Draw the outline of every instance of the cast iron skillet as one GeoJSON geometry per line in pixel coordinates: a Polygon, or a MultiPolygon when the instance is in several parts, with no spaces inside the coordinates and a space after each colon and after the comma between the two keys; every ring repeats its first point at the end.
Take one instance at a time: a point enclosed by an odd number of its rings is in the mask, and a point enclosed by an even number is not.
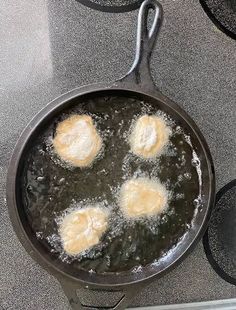
{"type": "Polygon", "coordinates": [[[122,296],[113,309],[124,309],[130,302],[132,297],[143,287],[154,279],[162,276],[168,271],[173,268],[188,255],[202,236],[207,226],[211,209],[214,203],[215,191],[215,181],[213,163],[206,141],[193,121],[179,106],[163,95],[154,86],[150,73],[149,63],[150,57],[162,20],[163,13],[161,5],[154,0],[146,0],[141,6],[138,19],[136,57],[132,67],[125,77],[113,83],[100,83],[75,89],[54,100],[36,115],[23,132],[18,141],[13,153],[9,166],[7,182],[7,199],[11,220],[16,233],[23,245],[31,256],[49,272],[53,274],[60,282],[66,295],[73,309],[81,309],[87,306],[80,302],[77,292],[78,288],[87,288],[91,290],[114,291],[122,292],[122,296]],[[175,121],[179,122],[183,128],[190,132],[193,145],[197,151],[201,161],[202,175],[202,181],[203,211],[197,213],[194,226],[189,230],[184,239],[172,252],[170,256],[155,266],[146,266],[140,273],[105,274],[90,274],[86,271],[80,270],[77,275],[70,270],[70,266],[58,260],[42,246],[31,229],[22,205],[19,199],[19,181],[25,154],[30,147],[34,138],[48,121],[75,102],[84,101],[88,98],[95,98],[100,95],[109,96],[135,97],[148,102],[152,102],[168,114],[174,116],[175,121]],[[154,9],[154,17],[151,29],[147,30],[147,21],[149,9],[154,9]]]}

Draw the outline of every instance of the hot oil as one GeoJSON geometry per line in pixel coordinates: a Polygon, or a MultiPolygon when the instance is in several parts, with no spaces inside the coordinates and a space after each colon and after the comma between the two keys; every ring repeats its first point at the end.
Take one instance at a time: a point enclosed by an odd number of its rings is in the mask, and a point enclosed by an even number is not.
{"type": "Polygon", "coordinates": [[[132,98],[112,97],[102,97],[78,105],[66,111],[57,118],[53,119],[51,123],[33,143],[31,149],[26,156],[24,169],[21,181],[23,202],[29,222],[39,241],[61,260],[77,269],[85,269],[92,273],[119,272],[130,270],[136,271],[140,270],[140,266],[144,266],[158,260],[180,242],[181,238],[191,227],[195,215],[201,203],[201,177],[200,162],[191,143],[191,139],[171,118],[160,111],[156,111],[155,105],[148,104],[132,98]],[[98,157],[89,168],[74,168],[60,160],[55,153],[51,144],[57,123],[76,113],[91,115],[103,141],[103,147],[98,157]],[[76,208],[87,207],[85,206],[98,205],[109,210],[110,215],[108,231],[103,235],[100,244],[76,257],[71,257],[64,253],[58,233],[58,225],[65,213],[76,208]],[[119,209],[118,204],[119,189],[124,182],[130,178],[144,176],[160,180],[167,188],[169,195],[167,210],[160,216],[135,220],[129,220],[125,218],[119,209]],[[160,156],[153,160],[143,160],[130,152],[128,141],[129,134],[135,120],[140,116],[146,114],[156,114],[164,118],[172,131],[169,143],[160,156]]]}

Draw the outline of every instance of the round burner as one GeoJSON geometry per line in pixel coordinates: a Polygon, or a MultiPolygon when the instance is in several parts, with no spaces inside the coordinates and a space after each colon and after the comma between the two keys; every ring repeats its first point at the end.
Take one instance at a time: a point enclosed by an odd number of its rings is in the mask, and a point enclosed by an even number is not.
{"type": "Polygon", "coordinates": [[[216,199],[216,204],[214,209],[212,215],[209,226],[203,238],[203,243],[206,255],[211,265],[218,274],[225,280],[232,284],[236,285],[236,180],[234,180],[221,189],[217,194],[216,199]]]}
{"type": "Polygon", "coordinates": [[[141,5],[142,1],[143,0],[75,0],[77,1],[88,7],[98,10],[106,12],[118,13],[130,11],[136,9],[141,5]]]}
{"type": "Polygon", "coordinates": [[[202,5],[205,11],[218,28],[234,39],[236,39],[236,0],[199,0],[202,5]]]}

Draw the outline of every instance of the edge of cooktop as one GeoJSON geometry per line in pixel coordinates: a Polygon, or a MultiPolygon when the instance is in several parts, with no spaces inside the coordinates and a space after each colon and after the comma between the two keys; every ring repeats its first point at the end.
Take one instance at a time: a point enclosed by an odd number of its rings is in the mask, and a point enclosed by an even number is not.
{"type": "Polygon", "coordinates": [[[214,307],[214,310],[232,310],[236,309],[236,297],[231,299],[217,300],[202,302],[187,303],[181,304],[163,305],[159,306],[141,307],[135,308],[131,308],[129,309],[149,310],[185,310],[189,309],[194,310],[207,310],[214,307]]]}

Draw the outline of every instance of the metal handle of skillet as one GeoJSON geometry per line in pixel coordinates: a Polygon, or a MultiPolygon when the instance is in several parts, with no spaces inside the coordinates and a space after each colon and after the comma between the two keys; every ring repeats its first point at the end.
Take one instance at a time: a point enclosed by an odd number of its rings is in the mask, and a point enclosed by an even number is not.
{"type": "Polygon", "coordinates": [[[150,59],[152,51],[155,45],[158,34],[162,24],[163,16],[163,10],[162,5],[158,2],[154,0],[147,0],[143,2],[140,8],[138,17],[137,32],[136,49],[135,58],[132,66],[128,73],[121,79],[118,81],[127,83],[131,82],[133,86],[134,82],[137,86],[142,85],[142,88],[149,89],[154,89],[154,84],[151,76],[150,69],[150,59]],[[148,31],[148,16],[150,9],[154,9],[154,16],[151,27],[148,31]]]}
{"type": "MultiPolygon", "coordinates": [[[[155,0],[145,0],[140,7],[138,18],[136,52],[134,62],[129,72],[121,79],[117,82],[134,83],[138,86],[142,83],[142,87],[153,89],[154,85],[151,77],[149,65],[151,53],[156,41],[157,35],[160,29],[163,17],[163,10],[161,5],[155,0]],[[148,17],[150,9],[154,10],[154,16],[151,28],[148,31],[148,17]]],[[[86,309],[125,309],[130,303],[133,298],[144,285],[134,284],[117,288],[117,292],[122,293],[120,298],[113,307],[98,307],[90,305],[86,305],[82,303],[80,298],[78,295],[79,288],[77,283],[68,282],[63,278],[59,280],[73,310],[86,309]]],[[[91,294],[99,289],[95,289],[92,287],[85,287],[90,290],[91,294]]],[[[112,292],[106,288],[103,292],[112,292]]],[[[115,293],[114,288],[112,291],[115,293]]]]}

